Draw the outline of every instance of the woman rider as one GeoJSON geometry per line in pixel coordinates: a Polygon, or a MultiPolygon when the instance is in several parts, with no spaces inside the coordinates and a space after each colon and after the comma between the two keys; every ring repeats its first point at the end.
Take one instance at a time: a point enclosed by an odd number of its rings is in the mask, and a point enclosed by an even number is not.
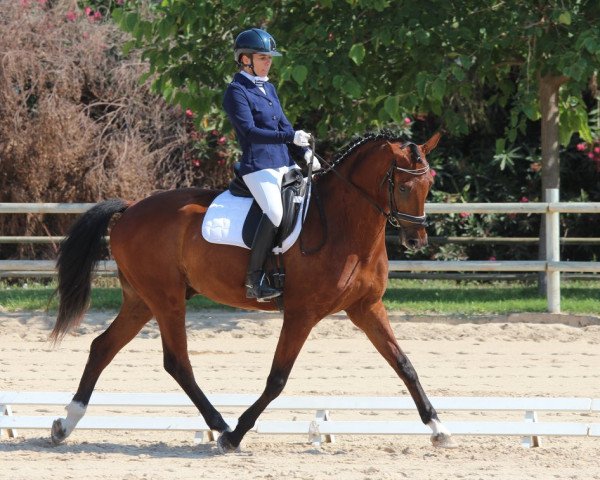
{"type": "MultiPolygon", "coordinates": [[[[281,192],[282,176],[292,168],[299,168],[292,159],[288,150],[288,145],[300,149],[307,161],[312,157],[309,147],[310,134],[302,130],[295,131],[283,112],[274,86],[267,80],[273,56],[281,56],[271,35],[262,29],[253,28],[239,33],[234,44],[234,58],[240,69],[229,85],[224,96],[223,107],[235,130],[242,152],[240,174],[263,212],[252,245],[246,279],[246,298],[255,298],[259,301],[266,301],[280,295],[280,291],[271,287],[265,282],[262,270],[267,254],[271,248],[283,215],[281,192]]],[[[321,167],[314,159],[313,172],[321,167]]]]}

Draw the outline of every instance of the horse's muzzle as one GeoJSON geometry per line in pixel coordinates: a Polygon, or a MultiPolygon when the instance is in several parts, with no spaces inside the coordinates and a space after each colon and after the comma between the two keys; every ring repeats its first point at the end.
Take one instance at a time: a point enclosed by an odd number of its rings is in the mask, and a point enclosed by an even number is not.
{"type": "Polygon", "coordinates": [[[407,231],[403,229],[400,232],[400,238],[401,244],[405,247],[410,250],[417,250],[424,247],[428,245],[428,239],[427,234],[424,229],[411,230],[407,231]]]}

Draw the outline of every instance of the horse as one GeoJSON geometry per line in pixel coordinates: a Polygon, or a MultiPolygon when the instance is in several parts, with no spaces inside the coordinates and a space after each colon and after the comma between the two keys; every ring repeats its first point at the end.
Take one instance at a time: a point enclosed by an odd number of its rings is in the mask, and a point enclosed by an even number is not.
{"type": "Polygon", "coordinates": [[[275,303],[260,303],[245,296],[244,278],[249,252],[243,248],[206,242],[201,233],[202,218],[219,191],[190,188],[165,191],[136,202],[114,199],[98,203],[77,220],[60,246],[57,259],[59,304],[56,322],[50,337],[58,343],[70,329],[80,324],[89,305],[93,269],[101,255],[103,238],[114,215],[119,214],[110,227],[110,248],[117,265],[123,298],[120,310],[110,326],[91,343],[89,357],[76,392],[66,409],[67,417],[55,419],[51,429],[51,439],[56,445],[67,438],[84,415],[95,385],[102,371],[151,318],[156,318],[162,339],[164,368],[177,382],[198,409],[210,429],[219,432],[217,448],[223,453],[239,450],[240,443],[269,403],[281,394],[297,357],[311,330],[324,317],[342,311],[360,328],[405,384],[415,403],[422,422],[431,428],[431,441],[434,446],[451,447],[455,444],[450,432],[441,421],[423,389],[413,366],[396,341],[382,300],[387,284],[389,264],[385,244],[386,223],[390,222],[399,229],[402,244],[411,249],[423,247],[427,242],[424,204],[434,179],[425,156],[437,146],[440,136],[437,132],[424,144],[405,143],[391,134],[379,132],[362,136],[334,158],[327,168],[314,174],[312,187],[319,197],[308,208],[300,239],[283,256],[286,272],[282,327],[265,388],[257,399],[240,417],[233,431],[196,383],[189,358],[185,325],[186,300],[198,294],[225,305],[250,310],[276,310],[275,303]]]}

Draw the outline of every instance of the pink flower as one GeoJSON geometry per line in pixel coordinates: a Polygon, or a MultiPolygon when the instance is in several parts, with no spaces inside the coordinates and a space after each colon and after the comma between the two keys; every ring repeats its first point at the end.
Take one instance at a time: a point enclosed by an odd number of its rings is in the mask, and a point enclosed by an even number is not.
{"type": "Polygon", "coordinates": [[[529,199],[526,197],[522,197],[520,200],[521,203],[525,203],[529,202],[529,199]]]}
{"type": "Polygon", "coordinates": [[[78,14],[74,11],[68,11],[66,15],[66,19],[69,21],[74,22],[77,18],[78,14]]]}
{"type": "Polygon", "coordinates": [[[578,151],[584,151],[586,149],[587,145],[587,144],[582,142],[582,143],[577,144],[576,148],[577,148],[578,151]]]}
{"type": "Polygon", "coordinates": [[[220,132],[217,130],[215,129],[211,131],[211,134],[214,136],[219,136],[220,132]]]}
{"type": "Polygon", "coordinates": [[[100,11],[96,11],[93,15],[93,19],[96,21],[100,21],[101,20],[103,16],[101,12],[100,11]]]}
{"type": "Polygon", "coordinates": [[[462,212],[458,215],[462,218],[468,218],[470,215],[471,214],[466,212],[462,212]]]}
{"type": "Polygon", "coordinates": [[[413,122],[412,121],[409,117],[405,117],[404,119],[404,123],[405,125],[409,125],[413,122]]]}
{"type": "Polygon", "coordinates": [[[87,16],[89,16],[93,15],[94,12],[93,12],[92,8],[88,6],[88,7],[85,8],[84,11],[87,16]]]}
{"type": "Polygon", "coordinates": [[[217,140],[217,142],[220,146],[221,145],[225,144],[227,142],[227,138],[224,136],[223,136],[221,137],[217,140]]]}
{"type": "Polygon", "coordinates": [[[590,159],[594,159],[595,156],[593,152],[589,152],[588,155],[588,156],[590,159]]]}
{"type": "Polygon", "coordinates": [[[20,0],[20,3],[21,7],[28,7],[29,5],[29,0],[20,0]]]}
{"type": "Polygon", "coordinates": [[[189,109],[186,109],[185,113],[188,118],[193,118],[194,116],[194,114],[192,110],[188,108],[189,109]]]}
{"type": "Polygon", "coordinates": [[[437,173],[434,169],[430,169],[430,170],[432,177],[434,177],[438,174],[437,173]]]}
{"type": "Polygon", "coordinates": [[[487,259],[490,261],[496,261],[496,257],[494,256],[492,256],[487,259]]]}
{"type": "Polygon", "coordinates": [[[201,163],[202,162],[198,159],[194,159],[193,162],[192,162],[195,167],[200,167],[201,163]]]}
{"type": "Polygon", "coordinates": [[[600,153],[600,147],[595,147],[593,151],[598,154],[600,153]]]}

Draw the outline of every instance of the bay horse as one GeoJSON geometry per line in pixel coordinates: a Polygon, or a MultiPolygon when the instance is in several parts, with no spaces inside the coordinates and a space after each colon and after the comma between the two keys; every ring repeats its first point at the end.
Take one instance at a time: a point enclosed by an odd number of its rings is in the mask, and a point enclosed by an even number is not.
{"type": "Polygon", "coordinates": [[[424,203],[434,180],[425,156],[436,147],[440,137],[437,133],[424,144],[404,143],[390,134],[381,133],[362,136],[338,156],[328,168],[315,174],[313,187],[320,197],[320,209],[314,200],[308,210],[301,237],[284,255],[286,278],[283,322],[270,372],[263,393],[239,418],[233,431],[196,383],[188,354],[185,324],[186,300],[197,293],[222,304],[244,309],[276,310],[276,305],[245,298],[244,280],[249,251],[239,247],[208,243],[200,233],[203,217],[210,203],[221,192],[192,188],[166,191],[133,203],[118,199],[101,202],[86,212],[78,219],[61,245],[57,261],[59,308],[51,339],[58,341],[72,328],[80,323],[89,304],[92,272],[102,249],[102,238],[114,214],[121,213],[110,230],[110,247],[117,266],[123,297],[120,311],[110,326],[91,343],[89,357],[76,393],[67,408],[67,417],[54,420],[51,432],[52,441],[57,444],[68,437],[84,414],[96,383],[102,371],[151,318],[156,318],[162,338],[164,368],[174,378],[196,406],[210,429],[220,432],[218,447],[220,452],[236,451],[245,435],[270,402],[282,393],[295,361],[312,328],[324,317],[342,311],[363,331],[405,384],[416,405],[421,420],[432,429],[431,440],[434,446],[453,447],[454,441],[425,394],[414,368],[396,341],[382,301],[388,278],[388,260],[385,243],[385,228],[388,221],[400,228],[401,241],[408,249],[426,246],[424,203]],[[309,254],[301,245],[316,247],[309,254]]]}

